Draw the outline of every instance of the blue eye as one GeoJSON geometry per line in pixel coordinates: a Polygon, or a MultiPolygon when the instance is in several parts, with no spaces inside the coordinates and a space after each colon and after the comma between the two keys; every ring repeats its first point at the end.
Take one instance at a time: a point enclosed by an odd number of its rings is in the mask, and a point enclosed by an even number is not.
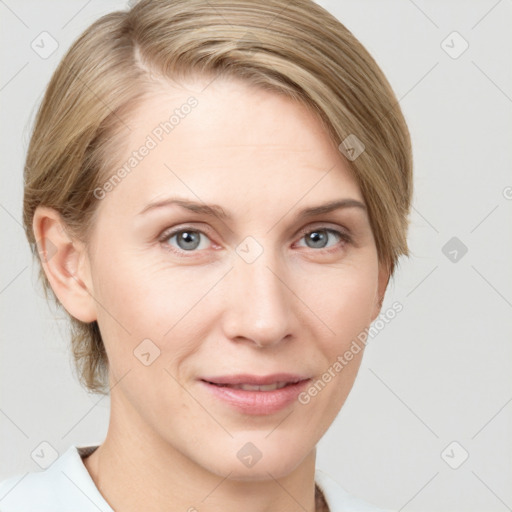
{"type": "Polygon", "coordinates": [[[180,228],[180,229],[169,233],[165,233],[160,241],[168,243],[175,238],[179,250],[186,252],[191,252],[199,248],[201,241],[201,236],[208,238],[203,232],[195,229],[184,228],[180,228]]]}
{"type": "Polygon", "coordinates": [[[313,230],[309,229],[302,232],[302,238],[305,238],[307,246],[314,249],[325,249],[327,244],[329,240],[329,235],[335,235],[339,241],[344,241],[348,243],[351,241],[350,237],[346,234],[337,230],[332,229],[324,227],[318,228],[313,230]]]}

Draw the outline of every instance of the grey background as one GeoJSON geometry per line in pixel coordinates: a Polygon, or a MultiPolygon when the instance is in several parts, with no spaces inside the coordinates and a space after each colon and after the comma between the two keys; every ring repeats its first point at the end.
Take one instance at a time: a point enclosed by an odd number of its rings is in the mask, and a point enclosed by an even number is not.
{"type": "MultiPolygon", "coordinates": [[[[509,259],[512,252],[512,205],[511,142],[512,138],[511,1],[334,0],[318,2],[332,12],[363,42],[387,75],[396,92],[412,133],[415,159],[415,198],[409,239],[413,257],[402,260],[395,279],[388,288],[383,312],[395,301],[402,302],[404,309],[369,343],[356,384],[340,414],[319,445],[317,466],[331,474],[348,491],[382,507],[410,511],[512,511],[512,385],[512,273],[509,259]],[[457,31],[470,46],[459,57],[453,58],[463,47],[463,41],[451,32],[457,31]],[[462,257],[461,241],[468,249],[462,257]]],[[[56,65],[73,40],[99,16],[127,5],[120,1],[56,1],[48,2],[0,0],[0,78],[1,158],[0,212],[2,259],[0,282],[1,321],[0,478],[40,469],[30,454],[45,441],[60,454],[71,445],[101,444],[108,426],[109,399],[86,393],[77,383],[71,366],[64,315],[48,307],[36,282],[36,273],[21,225],[22,197],[22,168],[36,106],[56,65]],[[49,32],[59,45],[53,55],[42,59],[30,46],[43,30],[49,32]]]]}

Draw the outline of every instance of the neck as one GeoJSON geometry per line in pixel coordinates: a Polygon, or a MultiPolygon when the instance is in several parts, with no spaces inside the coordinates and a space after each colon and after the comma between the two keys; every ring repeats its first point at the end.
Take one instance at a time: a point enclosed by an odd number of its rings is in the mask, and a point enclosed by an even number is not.
{"type": "Polygon", "coordinates": [[[200,510],[231,512],[238,511],[242,508],[247,512],[290,512],[300,509],[306,512],[319,512],[325,507],[321,493],[315,491],[314,477],[316,450],[311,451],[292,472],[280,478],[273,478],[270,470],[268,479],[250,480],[234,480],[229,478],[229,474],[217,474],[201,466],[150,430],[137,413],[128,417],[117,414],[120,405],[112,396],[111,401],[111,412],[109,429],[104,443],[88,457],[84,459],[84,463],[98,489],[112,508],[124,512],[144,510],[148,512],[171,511],[181,511],[196,512],[200,510]]]}

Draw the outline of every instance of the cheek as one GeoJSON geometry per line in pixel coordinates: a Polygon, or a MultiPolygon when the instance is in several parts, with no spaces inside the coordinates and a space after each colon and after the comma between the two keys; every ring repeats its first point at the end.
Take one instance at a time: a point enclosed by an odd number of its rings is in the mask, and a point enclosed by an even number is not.
{"type": "Polygon", "coordinates": [[[377,272],[371,263],[363,266],[339,268],[328,276],[319,276],[316,282],[324,292],[320,293],[318,287],[308,287],[309,303],[312,310],[323,321],[313,320],[322,332],[318,330],[314,334],[316,350],[322,354],[322,362],[316,379],[298,399],[308,412],[308,424],[305,428],[309,428],[319,439],[335,419],[348,396],[356,379],[362,359],[365,346],[358,337],[370,324],[377,286],[377,272]],[[320,430],[316,418],[322,418],[320,430]]]}
{"type": "Polygon", "coordinates": [[[328,332],[342,342],[356,335],[370,324],[375,305],[375,298],[378,287],[378,268],[377,259],[370,256],[360,261],[358,265],[347,265],[337,268],[325,268],[303,285],[303,293],[301,297],[307,305],[329,328],[328,332]]]}
{"type": "Polygon", "coordinates": [[[157,366],[169,361],[170,353],[173,359],[179,359],[180,355],[194,350],[195,337],[193,330],[205,322],[207,312],[202,299],[219,279],[219,273],[207,268],[162,265],[162,259],[156,262],[139,252],[128,249],[116,250],[116,246],[113,242],[109,247],[105,246],[104,254],[109,256],[96,258],[93,270],[94,293],[98,304],[98,321],[109,357],[113,367],[118,366],[117,374],[128,369],[133,362],[133,351],[146,339],[152,340],[161,351],[157,366]]]}

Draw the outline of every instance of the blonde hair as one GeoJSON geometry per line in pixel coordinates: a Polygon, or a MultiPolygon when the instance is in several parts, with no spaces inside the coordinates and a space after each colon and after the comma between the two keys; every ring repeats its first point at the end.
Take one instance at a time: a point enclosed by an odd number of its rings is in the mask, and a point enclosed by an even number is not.
{"type": "MultiPolygon", "coordinates": [[[[37,114],[24,169],[24,229],[35,254],[36,245],[32,225],[35,209],[41,204],[59,211],[71,233],[86,241],[98,202],[93,192],[111,171],[123,146],[119,133],[127,128],[126,118],[162,80],[195,75],[209,77],[223,76],[240,78],[256,86],[288,96],[314,110],[337,146],[347,149],[347,141],[361,141],[365,149],[355,160],[344,150],[366,203],[380,263],[388,265],[392,277],[399,257],[409,254],[407,243],[408,216],[412,199],[412,158],[409,132],[396,98],[384,74],[364,47],[339,20],[311,0],[142,0],[127,11],[112,12],[98,19],[75,41],[54,72],[37,114]]],[[[107,394],[108,390],[108,361],[97,322],[83,323],[70,315],[73,356],[81,383],[90,391],[107,394]]],[[[56,298],[41,267],[38,272],[46,294],[56,298]]]]}

